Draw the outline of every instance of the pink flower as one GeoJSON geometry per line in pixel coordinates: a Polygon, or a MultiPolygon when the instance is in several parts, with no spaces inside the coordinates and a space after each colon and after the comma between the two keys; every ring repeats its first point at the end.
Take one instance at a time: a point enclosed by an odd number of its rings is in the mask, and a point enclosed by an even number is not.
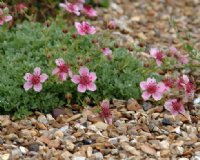
{"type": "Polygon", "coordinates": [[[81,67],[79,71],[79,74],[81,75],[73,75],[72,78],[72,82],[76,84],[78,84],[78,89],[77,87],[78,92],[84,93],[87,90],[94,91],[96,90],[96,86],[94,82],[96,79],[97,78],[95,73],[93,72],[89,72],[89,69],[86,67],[81,67]]]}
{"type": "Polygon", "coordinates": [[[48,79],[48,75],[44,73],[42,75],[41,73],[41,69],[38,67],[37,66],[34,70],[34,73],[33,74],[29,73],[26,73],[24,77],[24,79],[28,82],[25,82],[24,87],[24,88],[26,91],[32,88],[33,86],[33,88],[36,92],[40,92],[42,89],[42,83],[43,83],[48,79]]]}
{"type": "Polygon", "coordinates": [[[97,12],[90,6],[88,5],[84,7],[82,11],[83,11],[83,13],[91,17],[96,17],[97,16],[97,12]]]}
{"type": "Polygon", "coordinates": [[[156,62],[158,66],[162,66],[161,65],[165,56],[163,52],[158,50],[157,48],[151,48],[150,51],[150,55],[157,60],[156,61],[156,62]]]}
{"type": "Polygon", "coordinates": [[[161,99],[162,97],[162,95],[165,90],[165,85],[161,82],[160,82],[157,84],[155,79],[153,78],[148,78],[147,81],[144,81],[140,82],[140,86],[142,90],[144,90],[143,94],[142,95],[142,96],[145,101],[149,99],[151,95],[156,101],[157,101],[161,99]]]}
{"type": "Polygon", "coordinates": [[[185,55],[178,52],[178,51],[175,47],[171,46],[173,47],[170,47],[170,52],[174,58],[178,61],[183,64],[187,64],[189,61],[189,55],[185,54],[185,55]]]}
{"type": "Polygon", "coordinates": [[[108,22],[107,27],[110,29],[116,29],[117,25],[117,24],[115,20],[112,20],[108,22]]]}
{"type": "Polygon", "coordinates": [[[79,23],[80,22],[75,22],[75,26],[77,30],[78,34],[83,35],[81,36],[88,34],[95,34],[96,32],[96,31],[95,27],[91,26],[89,23],[85,22],[79,23]]]}
{"type": "Polygon", "coordinates": [[[195,87],[190,81],[188,76],[187,75],[183,75],[182,77],[178,79],[177,84],[177,86],[180,90],[181,88],[184,89],[185,93],[185,98],[187,99],[189,96],[193,98],[194,97],[195,87]]]}
{"type": "Polygon", "coordinates": [[[8,22],[12,20],[12,16],[7,14],[6,15],[6,10],[7,10],[9,9],[5,8],[2,10],[0,7],[0,25],[2,25],[6,22],[8,22]]]}
{"type": "Polygon", "coordinates": [[[77,4],[73,4],[66,1],[64,2],[66,3],[61,3],[58,5],[62,8],[63,8],[70,13],[73,13],[79,16],[80,15],[80,11],[78,10],[80,10],[78,5],[77,4]]]}
{"type": "Polygon", "coordinates": [[[85,2],[85,0],[75,0],[74,3],[75,4],[79,7],[79,10],[83,10],[83,5],[85,2]]]}
{"type": "Polygon", "coordinates": [[[169,91],[171,87],[172,88],[174,84],[174,79],[168,78],[166,80],[165,78],[162,82],[164,83],[165,87],[165,91],[169,91]]]}
{"type": "Polygon", "coordinates": [[[111,48],[103,48],[102,51],[104,55],[109,59],[107,60],[112,60],[112,50],[109,49],[111,48]]]}
{"type": "Polygon", "coordinates": [[[109,123],[107,124],[112,124],[112,116],[111,112],[109,108],[110,105],[109,100],[104,100],[101,104],[101,111],[100,116],[104,118],[105,122],[109,123]]]}
{"type": "Polygon", "coordinates": [[[183,76],[179,78],[177,82],[178,88],[184,88],[186,84],[190,82],[189,77],[187,75],[183,75],[183,76]]]}
{"type": "Polygon", "coordinates": [[[70,69],[70,66],[66,64],[64,60],[61,58],[57,59],[56,58],[55,62],[57,66],[57,67],[53,69],[52,74],[54,75],[58,75],[60,80],[63,81],[65,81],[69,75],[70,78],[72,75],[72,73],[70,69]]]}
{"type": "Polygon", "coordinates": [[[27,9],[27,8],[26,4],[22,3],[20,3],[16,5],[16,8],[17,12],[22,13],[24,13],[27,9]]]}
{"type": "Polygon", "coordinates": [[[184,114],[185,112],[184,106],[183,105],[181,101],[176,99],[171,99],[167,101],[166,101],[164,105],[165,109],[169,111],[170,113],[174,115],[178,115],[180,112],[180,114],[184,114]]]}

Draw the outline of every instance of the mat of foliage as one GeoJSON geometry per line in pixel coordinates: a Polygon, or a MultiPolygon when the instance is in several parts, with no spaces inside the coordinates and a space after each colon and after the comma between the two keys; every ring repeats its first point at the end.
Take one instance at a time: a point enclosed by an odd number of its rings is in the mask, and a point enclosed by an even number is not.
{"type": "Polygon", "coordinates": [[[72,99],[70,103],[76,103],[83,104],[84,98],[92,100],[93,104],[105,98],[116,98],[127,99],[131,97],[138,98],[140,95],[139,82],[145,78],[142,74],[143,67],[142,64],[131,56],[126,49],[120,48],[114,48],[114,42],[110,42],[108,33],[103,33],[90,36],[74,36],[75,30],[74,28],[68,29],[68,33],[64,33],[63,30],[68,26],[52,24],[49,28],[39,23],[35,23],[26,22],[10,30],[12,31],[6,31],[4,27],[0,29],[0,79],[0,113],[14,113],[17,118],[30,114],[34,110],[39,110],[45,112],[49,112],[52,108],[65,105],[68,103],[65,97],[67,93],[72,94],[72,99]],[[74,74],[76,74],[80,67],[80,63],[90,69],[90,71],[96,72],[97,78],[96,84],[98,89],[94,92],[87,92],[83,94],[78,93],[77,90],[76,85],[72,83],[70,79],[64,82],[59,81],[57,77],[52,75],[52,71],[56,66],[55,59],[62,58],[68,63],[69,63],[74,74]],[[26,92],[23,87],[25,81],[23,77],[27,72],[31,73],[35,67],[41,67],[42,73],[46,73],[49,75],[49,79],[44,83],[42,92],[37,93],[32,90],[26,92]],[[102,53],[102,48],[108,46],[113,50],[113,58],[110,62],[102,53]]]}

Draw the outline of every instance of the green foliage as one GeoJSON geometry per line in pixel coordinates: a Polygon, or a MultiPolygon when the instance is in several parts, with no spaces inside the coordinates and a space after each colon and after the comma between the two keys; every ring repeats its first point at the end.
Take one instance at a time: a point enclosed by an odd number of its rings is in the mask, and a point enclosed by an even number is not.
{"type": "Polygon", "coordinates": [[[139,61],[135,59],[128,53],[126,49],[120,48],[115,49],[109,39],[109,34],[98,34],[90,36],[78,36],[74,39],[72,35],[76,32],[74,28],[68,28],[68,33],[66,34],[62,32],[63,28],[67,28],[63,24],[57,25],[53,23],[50,27],[46,27],[39,23],[34,23],[26,22],[8,31],[6,31],[0,28],[0,81],[0,113],[15,113],[16,118],[21,118],[22,116],[30,114],[30,111],[38,110],[44,112],[49,112],[52,108],[65,105],[68,103],[65,97],[66,93],[72,93],[72,98],[71,103],[78,103],[80,104],[85,97],[89,97],[94,103],[106,98],[114,98],[127,99],[131,97],[138,98],[140,93],[139,88],[139,82],[145,79],[141,71],[143,68],[139,61]],[[62,58],[71,65],[71,68],[74,74],[77,74],[80,67],[77,61],[81,61],[81,63],[92,71],[96,72],[97,76],[96,84],[97,86],[97,91],[93,92],[87,92],[83,94],[77,93],[77,85],[73,84],[69,79],[64,82],[60,82],[57,77],[51,75],[52,71],[56,66],[54,60],[58,58],[62,58]],[[42,73],[46,73],[49,75],[49,79],[43,84],[43,88],[41,92],[37,93],[32,90],[26,92],[23,88],[24,81],[23,76],[28,72],[32,73],[34,68],[38,66],[42,69],[42,73]],[[102,53],[102,48],[109,45],[113,52],[113,60],[109,61],[102,53]],[[95,39],[96,43],[93,42],[95,39]]]}

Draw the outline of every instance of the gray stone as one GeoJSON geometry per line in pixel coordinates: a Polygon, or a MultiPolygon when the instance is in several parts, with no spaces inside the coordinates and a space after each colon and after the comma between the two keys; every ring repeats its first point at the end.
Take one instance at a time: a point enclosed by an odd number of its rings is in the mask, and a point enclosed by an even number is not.
{"type": "Polygon", "coordinates": [[[38,120],[39,122],[44,124],[48,124],[48,120],[47,119],[44,115],[40,115],[38,118],[38,120]]]}

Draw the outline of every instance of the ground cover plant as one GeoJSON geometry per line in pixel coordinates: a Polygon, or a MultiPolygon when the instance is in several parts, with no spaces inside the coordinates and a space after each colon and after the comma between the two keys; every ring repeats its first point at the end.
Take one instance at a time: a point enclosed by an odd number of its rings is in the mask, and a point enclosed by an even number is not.
{"type": "Polygon", "coordinates": [[[200,58],[198,49],[200,45],[197,33],[200,33],[198,29],[199,19],[195,14],[200,4],[196,1],[171,1],[119,0],[115,1],[101,0],[49,0],[45,1],[31,0],[9,0],[4,3],[0,2],[0,148],[0,159],[75,159],[83,160],[90,159],[183,159],[199,159],[200,117],[200,76],[200,58]],[[110,3],[110,8],[101,8],[106,6],[110,3]]]}
{"type": "Polygon", "coordinates": [[[50,28],[38,23],[24,22],[23,24],[19,24],[16,28],[11,29],[11,31],[5,30],[1,27],[0,34],[2,35],[0,39],[1,53],[0,55],[1,59],[1,88],[0,86],[1,98],[0,105],[2,113],[8,112],[17,112],[23,115],[29,113],[28,111],[35,110],[40,110],[46,112],[55,107],[62,106],[67,104],[67,99],[64,97],[68,94],[72,95],[71,103],[78,103],[83,105],[84,98],[89,97],[94,104],[105,98],[122,98],[126,99],[130,97],[139,98],[140,93],[139,86],[139,82],[145,77],[137,72],[143,68],[141,63],[129,54],[127,50],[122,48],[115,48],[106,33],[104,35],[100,34],[83,36],[75,35],[76,31],[75,28],[69,28],[67,33],[63,30],[68,27],[64,25],[60,26],[52,22],[50,28]],[[62,71],[67,74],[70,67],[71,74],[77,74],[81,66],[88,67],[91,72],[95,72],[97,78],[95,82],[96,86],[95,92],[88,91],[84,93],[77,92],[77,87],[71,79],[70,75],[64,75],[58,71],[55,71],[56,67],[61,68],[62,71]],[[28,78],[35,68],[39,66],[40,74],[45,74],[44,79],[38,88],[33,85],[37,83],[37,77],[32,81],[34,81],[32,86],[23,86],[26,81],[31,82],[28,78]],[[113,50],[110,59],[103,53],[103,49],[108,46],[113,50]],[[23,78],[27,72],[25,79],[23,78]],[[57,62],[61,59],[62,62],[57,62]],[[66,63],[66,65],[61,65],[66,63]]]}

